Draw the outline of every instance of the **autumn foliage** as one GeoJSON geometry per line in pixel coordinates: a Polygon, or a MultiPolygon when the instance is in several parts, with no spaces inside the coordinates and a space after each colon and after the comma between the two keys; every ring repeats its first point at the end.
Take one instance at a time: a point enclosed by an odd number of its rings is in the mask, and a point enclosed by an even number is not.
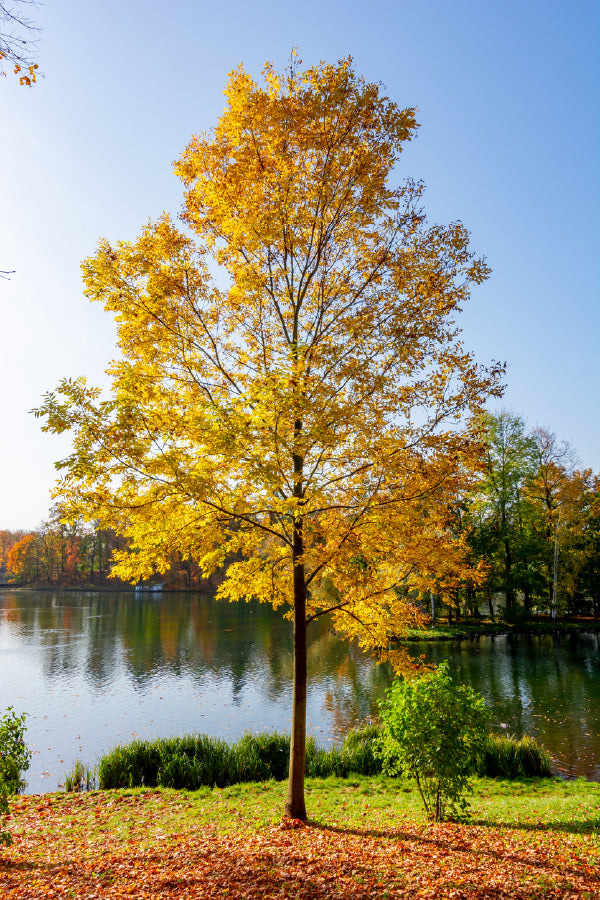
{"type": "Polygon", "coordinates": [[[198,560],[205,576],[227,564],[218,595],[229,600],[253,596],[286,610],[294,621],[295,661],[289,813],[302,819],[306,699],[306,626],[317,616],[330,611],[337,629],[401,669],[408,666],[407,654],[389,638],[423,619],[407,591],[422,586],[439,566],[453,575],[465,568],[464,538],[452,531],[448,505],[472,480],[482,439],[474,418],[490,394],[499,394],[499,367],[481,368],[462,346],[455,318],[473,285],[488,277],[487,265],[472,254],[463,225],[429,225],[421,207],[423,186],[410,180],[395,187],[392,177],[404,143],[415,135],[415,110],[403,110],[356,74],[349,59],[303,70],[295,60],[282,75],[267,65],[260,85],[240,67],[228,78],[226,108],[212,134],[193,137],[175,168],[185,185],[184,232],[167,215],[145,227],[136,242],[101,243],[97,253],[83,264],[85,292],[116,318],[120,356],[109,369],[113,387],[108,398],[81,379],[64,381],[40,411],[48,431],[73,430],[74,453],[60,464],[65,474],[58,490],[68,517],[91,518],[128,536],[129,547],[116,555],[116,575],[136,581],[165,566],[175,552],[198,560]]]}
{"type": "Polygon", "coordinates": [[[426,825],[389,807],[376,809],[373,797],[350,785],[339,794],[343,802],[334,820],[314,821],[306,825],[296,820],[253,822],[244,817],[234,797],[221,791],[204,795],[104,792],[90,794],[18,798],[12,805],[13,846],[0,854],[0,893],[3,898],[79,898],[83,900],[130,897],[136,900],[194,898],[318,898],[322,900],[402,898],[513,898],[523,900],[597,897],[600,887],[600,848],[593,834],[578,834],[557,816],[549,814],[550,824],[525,822],[520,825],[500,822],[470,826],[451,824],[426,825]],[[204,810],[216,808],[230,821],[226,829],[207,821],[204,810]]]}

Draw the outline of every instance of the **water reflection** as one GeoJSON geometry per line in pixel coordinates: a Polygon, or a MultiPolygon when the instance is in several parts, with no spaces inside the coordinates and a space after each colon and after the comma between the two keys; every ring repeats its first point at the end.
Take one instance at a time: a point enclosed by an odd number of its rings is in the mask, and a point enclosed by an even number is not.
{"type": "Polygon", "coordinates": [[[568,776],[583,776],[600,782],[600,655],[598,651],[598,635],[590,633],[576,635],[556,636],[512,635],[481,638],[473,641],[430,643],[420,642],[411,648],[411,652],[438,663],[447,658],[457,678],[484,694],[493,711],[495,727],[520,736],[525,733],[535,736],[550,750],[556,772],[568,776]]]}
{"type": "MultiPolygon", "coordinates": [[[[30,773],[30,791],[51,790],[77,757],[92,763],[103,750],[131,738],[199,731],[234,739],[247,730],[289,730],[292,665],[292,624],[264,605],[217,603],[211,597],[194,594],[170,594],[135,597],[130,593],[26,592],[0,591],[0,709],[10,705],[29,714],[27,739],[35,754],[30,773]]],[[[458,678],[483,692],[493,709],[495,724],[517,734],[534,733],[548,747],[560,772],[600,779],[600,663],[597,634],[557,639],[550,637],[495,637],[466,642],[420,643],[411,645],[411,652],[435,662],[448,658],[458,678]]],[[[324,619],[310,625],[308,718],[309,729],[323,745],[341,739],[348,729],[376,714],[377,702],[391,682],[391,671],[367,658],[356,648],[339,641],[324,619]]]]}
{"type": "MultiPolygon", "coordinates": [[[[130,593],[0,592],[0,704],[28,712],[28,742],[36,751],[30,774],[30,790],[51,789],[77,756],[91,762],[106,748],[132,737],[200,731],[235,739],[248,730],[289,730],[292,668],[292,624],[264,605],[217,603],[210,596],[171,594],[135,597],[130,593]]],[[[310,730],[323,745],[342,738],[350,726],[376,712],[377,700],[389,683],[392,674],[337,638],[323,619],[310,625],[308,718],[310,730]]]]}

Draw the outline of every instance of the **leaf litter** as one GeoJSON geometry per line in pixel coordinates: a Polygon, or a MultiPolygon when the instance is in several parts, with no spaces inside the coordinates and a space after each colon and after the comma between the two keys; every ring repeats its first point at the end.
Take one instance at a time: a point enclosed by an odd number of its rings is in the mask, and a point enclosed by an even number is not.
{"type": "Polygon", "coordinates": [[[592,898],[600,896],[600,836],[543,828],[453,824],[428,825],[422,820],[370,814],[361,822],[303,822],[292,820],[250,822],[235,807],[235,799],[222,795],[219,801],[230,821],[226,829],[206,819],[206,809],[211,793],[200,796],[174,792],[144,791],[136,793],[101,791],[86,794],[15,797],[8,824],[15,842],[0,853],[0,897],[9,898],[163,898],[322,898],[328,900],[351,898],[520,898],[592,898]]]}

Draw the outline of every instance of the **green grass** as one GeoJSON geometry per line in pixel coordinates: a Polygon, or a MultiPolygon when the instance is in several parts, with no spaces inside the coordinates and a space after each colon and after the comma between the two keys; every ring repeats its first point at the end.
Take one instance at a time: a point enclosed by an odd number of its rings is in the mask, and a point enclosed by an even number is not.
{"type": "MultiPolygon", "coordinates": [[[[203,787],[193,791],[158,788],[151,791],[141,788],[104,792],[91,792],[111,807],[110,821],[102,824],[124,837],[136,826],[139,802],[152,796],[154,809],[151,814],[153,826],[166,834],[175,833],[187,825],[210,826],[223,833],[235,832],[242,828],[256,830],[280,823],[288,786],[283,782],[269,781],[259,783],[242,783],[222,788],[203,787]]],[[[470,799],[473,825],[558,831],[568,833],[600,835],[600,784],[580,780],[568,782],[556,779],[509,781],[476,777],[470,799]]],[[[335,777],[306,779],[306,804],[309,821],[342,828],[367,828],[373,832],[385,831],[391,821],[424,822],[424,814],[420,798],[414,782],[396,778],[357,776],[343,779],[335,777]]],[[[66,803],[72,802],[75,812],[80,797],[71,794],[71,801],[63,794],[66,803]]]]}
{"type": "MultiPolygon", "coordinates": [[[[196,789],[205,786],[222,787],[233,784],[273,779],[280,781],[287,778],[289,762],[290,736],[273,733],[264,733],[256,735],[247,734],[236,743],[230,744],[221,739],[203,735],[193,735],[144,741],[138,740],[126,745],[116,747],[100,759],[97,767],[99,787],[103,789],[143,786],[196,789]]],[[[368,775],[381,772],[381,763],[374,753],[378,730],[373,725],[350,733],[341,748],[324,749],[317,747],[314,737],[308,739],[306,749],[306,772],[308,776],[323,777],[332,775],[345,777],[352,773],[368,775]]],[[[76,778],[70,774],[66,779],[70,783],[76,778]]]]}
{"type": "Polygon", "coordinates": [[[546,750],[537,743],[533,738],[526,736],[519,740],[509,735],[498,735],[491,733],[488,737],[486,749],[478,767],[479,776],[498,777],[512,779],[527,777],[546,778],[551,776],[550,757],[546,750]]]}
{"type": "Polygon", "coordinates": [[[422,629],[409,629],[398,641],[427,641],[464,639],[477,636],[512,633],[517,634],[524,633],[528,634],[569,633],[581,631],[598,631],[600,627],[600,620],[589,619],[585,621],[558,621],[552,622],[548,619],[532,619],[513,622],[469,619],[456,624],[445,624],[438,622],[435,627],[427,626],[422,629]]]}

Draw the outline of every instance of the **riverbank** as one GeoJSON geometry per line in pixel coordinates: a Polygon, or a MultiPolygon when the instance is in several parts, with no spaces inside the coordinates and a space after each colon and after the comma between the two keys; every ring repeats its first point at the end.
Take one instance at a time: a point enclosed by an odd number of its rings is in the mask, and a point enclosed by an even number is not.
{"type": "Polygon", "coordinates": [[[522,635],[564,635],[583,632],[600,634],[600,620],[591,618],[561,619],[553,621],[549,617],[515,623],[498,622],[494,623],[489,620],[477,621],[472,621],[456,624],[438,624],[434,627],[428,626],[423,629],[412,629],[397,640],[401,642],[456,640],[472,639],[485,636],[522,635]]]}
{"type": "Polygon", "coordinates": [[[286,788],[285,783],[243,784],[223,789],[204,789],[192,793],[169,790],[130,790],[14,797],[8,827],[15,843],[0,853],[0,895],[4,898],[91,897],[174,898],[359,898],[432,897],[535,898],[594,897],[600,894],[600,785],[556,780],[505,782],[483,779],[475,781],[472,824],[426,824],[414,784],[400,779],[307,779],[308,825],[281,820],[286,788]]]}

